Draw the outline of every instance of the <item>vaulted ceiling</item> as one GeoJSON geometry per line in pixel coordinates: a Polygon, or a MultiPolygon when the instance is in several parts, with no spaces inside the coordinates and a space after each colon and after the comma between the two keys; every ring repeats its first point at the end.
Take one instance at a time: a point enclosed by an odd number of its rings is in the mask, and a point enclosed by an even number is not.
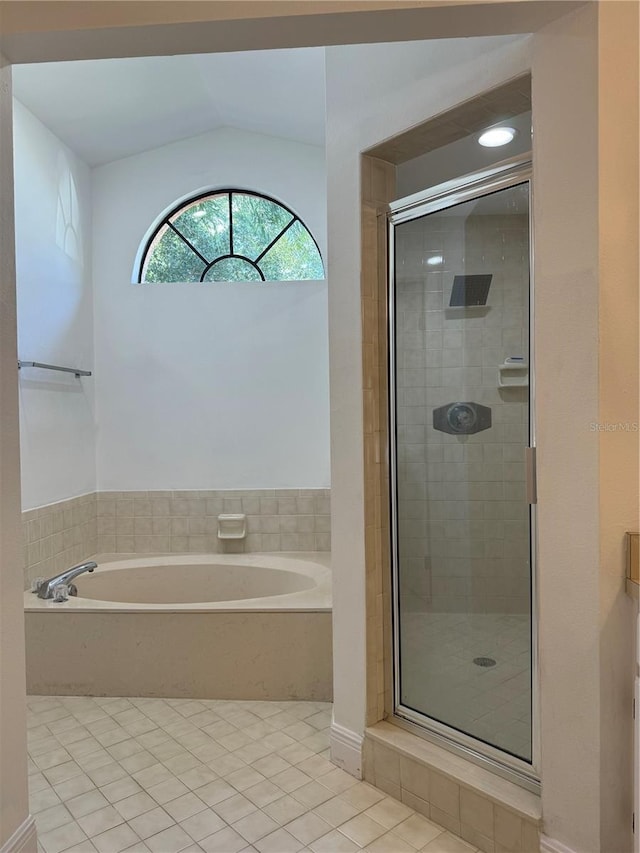
{"type": "Polygon", "coordinates": [[[51,63],[14,66],[14,95],[76,153],[92,166],[108,162],[225,126],[287,138],[314,145],[323,145],[325,120],[324,48],[296,49],[51,63]]]}

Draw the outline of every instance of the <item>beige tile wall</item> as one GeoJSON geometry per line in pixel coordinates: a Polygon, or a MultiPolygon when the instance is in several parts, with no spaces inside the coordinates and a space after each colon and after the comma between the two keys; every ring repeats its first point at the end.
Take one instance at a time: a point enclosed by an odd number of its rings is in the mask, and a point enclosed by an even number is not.
{"type": "Polygon", "coordinates": [[[330,551],[330,491],[323,489],[288,489],[283,490],[110,492],[98,492],[98,550],[103,553],[187,552],[192,553],[296,551],[330,551]],[[245,513],[247,517],[247,538],[240,541],[217,539],[217,516],[222,513],[245,513]]]}
{"type": "Polygon", "coordinates": [[[528,221],[524,215],[431,216],[396,228],[397,388],[399,535],[399,556],[403,590],[432,611],[529,612],[529,532],[525,485],[524,449],[528,443],[528,389],[498,389],[498,366],[508,356],[528,356],[527,316],[528,288],[528,221]],[[492,428],[469,436],[448,435],[433,428],[432,409],[459,400],[471,400],[492,408],[492,428]],[[448,309],[454,273],[492,273],[487,309],[448,309]],[[427,267],[424,260],[432,255],[444,256],[441,267],[427,267]]]}
{"type": "Polygon", "coordinates": [[[48,577],[95,554],[97,550],[97,499],[95,493],[85,495],[27,511],[22,513],[23,527],[23,561],[25,580],[25,588],[29,588],[32,579],[39,577],[48,577]]]}
{"type": "Polygon", "coordinates": [[[25,588],[37,577],[47,577],[97,553],[189,553],[303,551],[330,551],[330,489],[288,489],[288,490],[99,492],[32,510],[23,513],[25,588]],[[241,541],[222,541],[217,538],[217,516],[222,513],[240,513],[247,514],[247,538],[241,541]]]}

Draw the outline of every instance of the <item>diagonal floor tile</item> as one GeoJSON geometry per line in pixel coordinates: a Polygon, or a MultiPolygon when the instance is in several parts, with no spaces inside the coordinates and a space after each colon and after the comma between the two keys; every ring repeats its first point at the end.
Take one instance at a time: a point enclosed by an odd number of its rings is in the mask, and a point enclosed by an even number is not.
{"type": "Polygon", "coordinates": [[[99,790],[95,789],[79,795],[66,801],[65,805],[76,820],[79,818],[105,807],[109,805],[108,801],[99,790]]]}
{"type": "Polygon", "coordinates": [[[226,827],[200,841],[198,845],[207,853],[238,853],[247,847],[247,841],[230,827],[226,827]]]}
{"type": "Polygon", "coordinates": [[[339,830],[341,833],[357,843],[359,847],[364,847],[377,838],[386,833],[387,829],[364,814],[360,814],[340,826],[339,830]]]}
{"type": "Polygon", "coordinates": [[[116,826],[124,822],[122,816],[110,805],[79,818],[77,822],[86,834],[90,838],[116,826]]]}
{"type": "MultiPolygon", "coordinates": [[[[471,846],[367,783],[358,781],[329,762],[328,737],[329,705],[316,702],[270,702],[100,697],[30,697],[30,803],[40,828],[40,853],[241,853],[349,853],[365,849],[371,853],[474,853],[471,846]]],[[[477,701],[478,712],[488,717],[501,707],[487,693],[477,701]]]]}
{"type": "Polygon", "coordinates": [[[140,842],[140,840],[128,824],[122,824],[93,837],[92,841],[99,853],[118,853],[140,842]]]}
{"type": "Polygon", "coordinates": [[[220,817],[211,809],[205,809],[180,822],[181,827],[187,832],[194,841],[198,842],[212,834],[222,829],[227,825],[224,820],[220,817]]]}
{"type": "Polygon", "coordinates": [[[258,810],[233,824],[234,830],[251,843],[278,829],[278,824],[262,811],[258,810]]]}
{"type": "Polygon", "coordinates": [[[331,825],[312,812],[307,813],[287,824],[286,828],[288,832],[304,844],[308,844],[327,834],[332,831],[331,825]]]}
{"type": "Polygon", "coordinates": [[[143,840],[164,830],[175,824],[175,822],[165,810],[158,806],[157,807],[138,816],[128,821],[129,824],[139,837],[143,840]]]}

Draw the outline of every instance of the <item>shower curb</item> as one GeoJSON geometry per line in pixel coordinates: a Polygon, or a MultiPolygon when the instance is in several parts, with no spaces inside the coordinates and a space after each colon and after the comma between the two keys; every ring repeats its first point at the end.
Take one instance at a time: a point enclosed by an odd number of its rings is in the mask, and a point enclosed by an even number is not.
{"type": "MultiPolygon", "coordinates": [[[[494,850],[494,844],[506,849],[514,849],[505,843],[508,839],[520,849],[537,852],[542,819],[540,795],[522,787],[395,725],[382,721],[366,729],[363,753],[363,779],[370,783],[482,850],[494,850]]],[[[548,853],[573,853],[573,851],[550,847],[548,853]]]]}

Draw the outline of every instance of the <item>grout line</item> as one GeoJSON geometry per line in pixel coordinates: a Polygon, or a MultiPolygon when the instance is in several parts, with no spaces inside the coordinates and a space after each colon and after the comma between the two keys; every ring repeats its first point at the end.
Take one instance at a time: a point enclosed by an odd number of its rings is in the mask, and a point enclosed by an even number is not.
{"type": "MultiPolygon", "coordinates": [[[[355,779],[328,762],[328,744],[331,704],[319,702],[270,702],[99,697],[28,697],[32,791],[31,795],[40,829],[39,849],[45,853],[61,853],[83,843],[82,850],[91,849],[85,839],[96,840],[102,853],[119,853],[127,847],[156,852],[236,849],[233,839],[240,835],[243,849],[273,850],[280,844],[304,847],[304,840],[325,850],[340,850],[350,836],[372,843],[392,830],[364,814],[377,803],[394,804],[414,818],[416,813],[364,782],[355,779]],[[342,817],[318,838],[313,833],[326,828],[316,810],[326,815],[342,810],[342,817]],[[190,769],[172,771],[171,762],[181,766],[180,758],[190,769]],[[128,772],[139,763],[149,765],[128,772]],[[187,815],[178,820],[170,812],[187,815]]],[[[423,819],[432,839],[435,825],[423,819]]],[[[391,828],[395,828],[410,818],[405,817],[391,828]]],[[[438,836],[445,828],[436,827],[438,836]]]]}

